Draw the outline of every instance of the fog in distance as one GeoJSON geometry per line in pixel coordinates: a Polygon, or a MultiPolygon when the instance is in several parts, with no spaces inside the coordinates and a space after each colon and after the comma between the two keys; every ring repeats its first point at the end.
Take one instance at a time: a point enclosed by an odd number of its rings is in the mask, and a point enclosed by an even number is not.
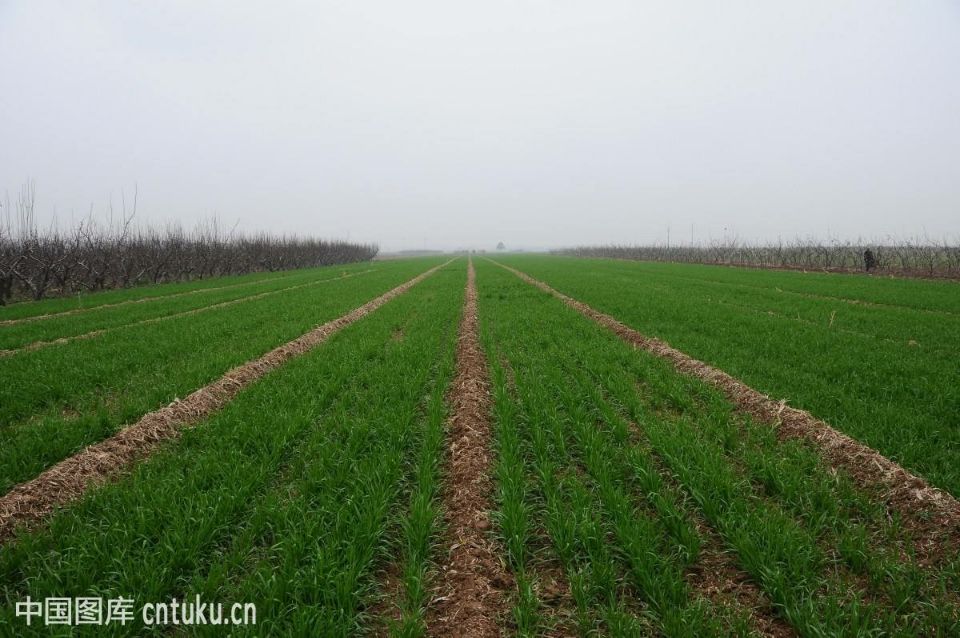
{"type": "Polygon", "coordinates": [[[185,223],[215,214],[228,226],[378,242],[384,250],[516,247],[537,248],[596,243],[665,243],[720,240],[771,241],[809,236],[844,239],[901,237],[960,238],[960,4],[948,0],[905,3],[874,0],[724,3],[523,1],[451,2],[68,2],[0,0],[0,191],[14,200],[23,181],[35,180],[38,217],[66,224],[93,208],[99,215],[138,189],[138,219],[142,224],[185,223]]]}

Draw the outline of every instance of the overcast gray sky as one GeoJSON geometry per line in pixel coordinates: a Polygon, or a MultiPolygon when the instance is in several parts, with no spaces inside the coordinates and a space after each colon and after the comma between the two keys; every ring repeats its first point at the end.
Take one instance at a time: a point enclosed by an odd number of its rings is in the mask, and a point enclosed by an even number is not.
{"type": "Polygon", "coordinates": [[[737,236],[748,241],[812,235],[844,238],[919,235],[960,239],[960,4],[954,0],[691,2],[533,0],[343,2],[65,2],[0,0],[0,190],[14,195],[26,178],[35,179],[40,217],[67,220],[139,188],[139,221],[192,220],[215,213],[229,224],[379,242],[383,248],[529,246],[665,241],[669,225],[673,242],[737,236]]]}

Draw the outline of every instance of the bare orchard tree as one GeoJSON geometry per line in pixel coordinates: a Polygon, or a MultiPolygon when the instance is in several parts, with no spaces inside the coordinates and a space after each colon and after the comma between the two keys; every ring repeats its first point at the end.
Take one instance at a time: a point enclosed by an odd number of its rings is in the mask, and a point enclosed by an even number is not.
{"type": "Polygon", "coordinates": [[[5,201],[0,204],[0,304],[12,296],[14,279],[14,271],[22,258],[13,235],[12,220],[12,210],[8,196],[5,201]]]}
{"type": "Polygon", "coordinates": [[[34,214],[36,192],[30,181],[21,191],[14,205],[7,199],[0,207],[0,305],[17,300],[34,299],[108,289],[262,271],[276,271],[371,260],[378,253],[378,246],[289,235],[278,237],[262,233],[247,235],[231,230],[225,233],[217,218],[205,220],[190,232],[177,225],[169,225],[162,230],[138,227],[135,223],[137,193],[130,200],[122,196],[122,209],[115,215],[112,208],[106,222],[98,221],[92,213],[69,230],[60,230],[54,222],[44,232],[38,228],[34,214]]]}

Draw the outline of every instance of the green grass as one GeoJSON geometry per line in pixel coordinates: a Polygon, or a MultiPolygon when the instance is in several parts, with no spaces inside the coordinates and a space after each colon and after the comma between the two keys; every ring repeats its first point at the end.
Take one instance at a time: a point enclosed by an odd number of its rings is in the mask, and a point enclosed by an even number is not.
{"type": "MultiPolygon", "coordinates": [[[[917,557],[910,528],[843,472],[832,471],[809,443],[779,440],[774,429],[738,412],[719,391],[623,341],[551,296],[487,260],[476,260],[481,338],[491,376],[493,527],[516,585],[503,612],[507,635],[746,636],[758,628],[753,612],[707,586],[714,560],[756,589],[766,606],[755,612],[789,625],[801,636],[960,635],[960,556],[917,557]]],[[[283,636],[427,635],[439,557],[448,552],[442,527],[449,394],[467,262],[460,258],[375,312],[245,388],[232,402],[118,477],[0,547],[0,635],[225,635],[224,628],[146,629],[138,624],[87,631],[26,626],[13,610],[26,596],[132,596],[139,604],[189,598],[257,603],[258,625],[232,635],[283,636]]],[[[952,406],[956,399],[949,353],[959,349],[948,284],[858,277],[515,256],[502,261],[803,408],[902,460],[909,453],[944,485],[956,477],[952,406]],[[850,304],[839,296],[886,305],[850,304]]],[[[369,268],[367,264],[292,274],[286,278],[36,322],[53,336],[130,322],[271,290],[271,296],[0,359],[0,482],[6,488],[242,363],[370,300],[440,262],[430,259],[377,263],[373,272],[287,291],[283,288],[369,268]]]]}
{"type": "MultiPolygon", "coordinates": [[[[488,262],[478,268],[481,302],[480,312],[491,360],[510,366],[516,389],[497,393],[498,413],[510,415],[508,427],[519,432],[509,446],[531,452],[511,463],[527,468],[529,488],[515,499],[527,503],[526,528],[547,530],[555,559],[563,565],[576,594],[581,630],[598,626],[627,600],[644,600],[639,616],[652,618],[667,635],[726,635],[744,630],[748,623],[740,611],[701,597],[683,574],[697,560],[702,540],[691,523],[693,514],[701,515],[718,534],[742,570],[763,588],[778,614],[804,635],[867,635],[873,632],[919,634],[956,631],[957,617],[942,573],[925,569],[909,558],[909,534],[887,519],[884,510],[842,476],[830,475],[815,454],[798,443],[779,444],[770,428],[745,421],[716,391],[673,371],[667,363],[638,352],[556,300],[488,262]]],[[[525,537],[527,554],[535,549],[530,532],[525,537]]]]}
{"type": "MultiPolygon", "coordinates": [[[[390,558],[393,549],[413,539],[400,522],[423,486],[422,460],[436,453],[438,407],[450,376],[464,274],[463,261],[433,275],[399,298],[248,388],[228,407],[137,467],[128,478],[106,487],[57,515],[46,530],[23,536],[0,553],[0,580],[4,602],[0,627],[14,627],[23,636],[23,622],[12,618],[12,603],[24,596],[75,595],[134,596],[142,602],[199,594],[206,600],[257,602],[259,623],[251,635],[354,635],[377,591],[376,567],[390,558]]],[[[120,634],[140,634],[143,627],[129,626],[120,634]]]]}
{"type": "Polygon", "coordinates": [[[723,634],[709,603],[692,597],[683,576],[684,566],[696,557],[698,541],[688,522],[678,515],[672,494],[665,488],[645,494],[629,488],[627,479],[631,472],[628,460],[614,454],[614,443],[598,435],[594,417],[583,403],[583,387],[569,387],[555,357],[565,345],[551,330],[550,319],[555,308],[529,303],[532,296],[527,285],[491,265],[481,264],[478,269],[481,320],[489,358],[500,371],[495,374],[498,451],[514,450],[509,458],[502,457],[499,465],[501,525],[513,568],[520,582],[530,578],[530,564],[551,558],[537,556],[536,532],[541,529],[549,537],[554,559],[562,565],[576,600],[578,625],[584,632],[600,625],[610,630],[608,618],[628,619],[633,630],[640,626],[642,617],[653,617],[664,632],[674,635],[723,634]],[[630,609],[637,597],[645,603],[642,609],[630,609]],[[505,386],[508,375],[513,378],[514,391],[505,386]],[[503,486],[519,486],[508,491],[503,486]]]}
{"type": "MultiPolygon", "coordinates": [[[[957,283],[953,281],[940,281],[851,274],[836,274],[826,273],[688,264],[633,262],[639,271],[653,275],[665,275],[698,281],[704,281],[733,286],[780,291],[787,294],[816,295],[837,299],[850,299],[868,303],[883,304],[936,312],[960,314],[960,300],[958,296],[957,283]]],[[[625,263],[609,260],[590,260],[599,263],[625,263]]]]}
{"type": "Polygon", "coordinates": [[[81,340],[0,359],[0,490],[38,474],[42,469],[89,444],[102,439],[146,413],[213,381],[231,368],[255,358],[321,324],[343,314],[437,264],[437,260],[393,262],[371,273],[348,279],[337,280],[195,315],[118,330],[90,340],[81,340]]]}
{"type": "Polygon", "coordinates": [[[953,312],[960,308],[960,287],[956,283],[882,279],[861,276],[810,274],[669,264],[531,257],[507,257],[503,261],[651,336],[658,337],[694,357],[718,367],[763,392],[805,409],[957,496],[960,491],[960,316],[917,311],[917,307],[953,312]],[[864,306],[781,292],[777,289],[895,304],[899,307],[864,306]]]}
{"type": "MultiPolygon", "coordinates": [[[[440,492],[441,464],[444,458],[447,409],[445,398],[446,389],[453,376],[454,360],[450,349],[433,364],[432,374],[435,379],[432,392],[421,407],[423,427],[422,440],[414,455],[407,509],[399,521],[400,533],[390,555],[400,558],[395,563],[399,568],[401,592],[384,592],[388,597],[384,604],[398,606],[400,613],[399,624],[387,623],[391,635],[410,638],[426,635],[426,608],[431,596],[430,586],[434,571],[434,562],[437,555],[441,524],[440,492]]],[[[449,315],[442,315],[448,320],[443,337],[446,341],[457,333],[457,321],[449,321],[449,315]]],[[[462,303],[461,298],[454,296],[455,301],[462,303]]]]}
{"type": "Polygon", "coordinates": [[[313,286],[334,280],[346,274],[360,276],[379,265],[363,264],[295,272],[278,279],[257,280],[241,286],[210,290],[173,298],[155,297],[149,302],[107,307],[88,312],[11,325],[0,325],[0,349],[15,349],[36,342],[67,338],[97,330],[111,330],[148,320],[161,318],[188,311],[196,311],[227,302],[244,303],[243,299],[252,299],[260,295],[274,296],[288,289],[307,290],[313,286]]]}
{"type": "Polygon", "coordinates": [[[330,267],[292,271],[268,272],[200,279],[192,281],[139,286],[131,288],[119,289],[42,300],[37,302],[31,301],[19,302],[0,307],[0,321],[45,315],[80,309],[90,309],[105,305],[148,299],[153,300],[172,295],[204,291],[213,288],[232,286],[242,287],[246,285],[269,281],[278,281],[301,273],[320,272],[330,267]]]}

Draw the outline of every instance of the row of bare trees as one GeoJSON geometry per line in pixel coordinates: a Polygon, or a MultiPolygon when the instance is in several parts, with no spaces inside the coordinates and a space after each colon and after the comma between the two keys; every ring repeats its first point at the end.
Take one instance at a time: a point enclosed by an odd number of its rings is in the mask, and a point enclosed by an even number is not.
{"type": "Polygon", "coordinates": [[[92,214],[66,231],[53,224],[46,230],[39,229],[34,214],[35,195],[33,185],[27,183],[12,206],[8,200],[0,217],[0,305],[22,299],[39,300],[43,298],[153,283],[170,282],[263,271],[275,271],[370,260],[379,252],[375,245],[290,236],[273,236],[263,233],[250,235],[222,229],[216,218],[200,223],[189,232],[178,225],[170,225],[163,229],[141,228],[133,223],[136,207],[136,195],[129,209],[125,200],[122,212],[116,217],[111,213],[106,220],[96,220],[92,214]]]}
{"type": "Polygon", "coordinates": [[[567,255],[651,261],[679,262],[830,271],[866,271],[913,276],[960,278],[960,246],[943,241],[917,240],[870,244],[863,242],[823,242],[796,240],[790,243],[766,244],[752,244],[733,242],[674,246],[658,245],[640,246],[618,245],[574,247],[554,252],[567,255]]]}

